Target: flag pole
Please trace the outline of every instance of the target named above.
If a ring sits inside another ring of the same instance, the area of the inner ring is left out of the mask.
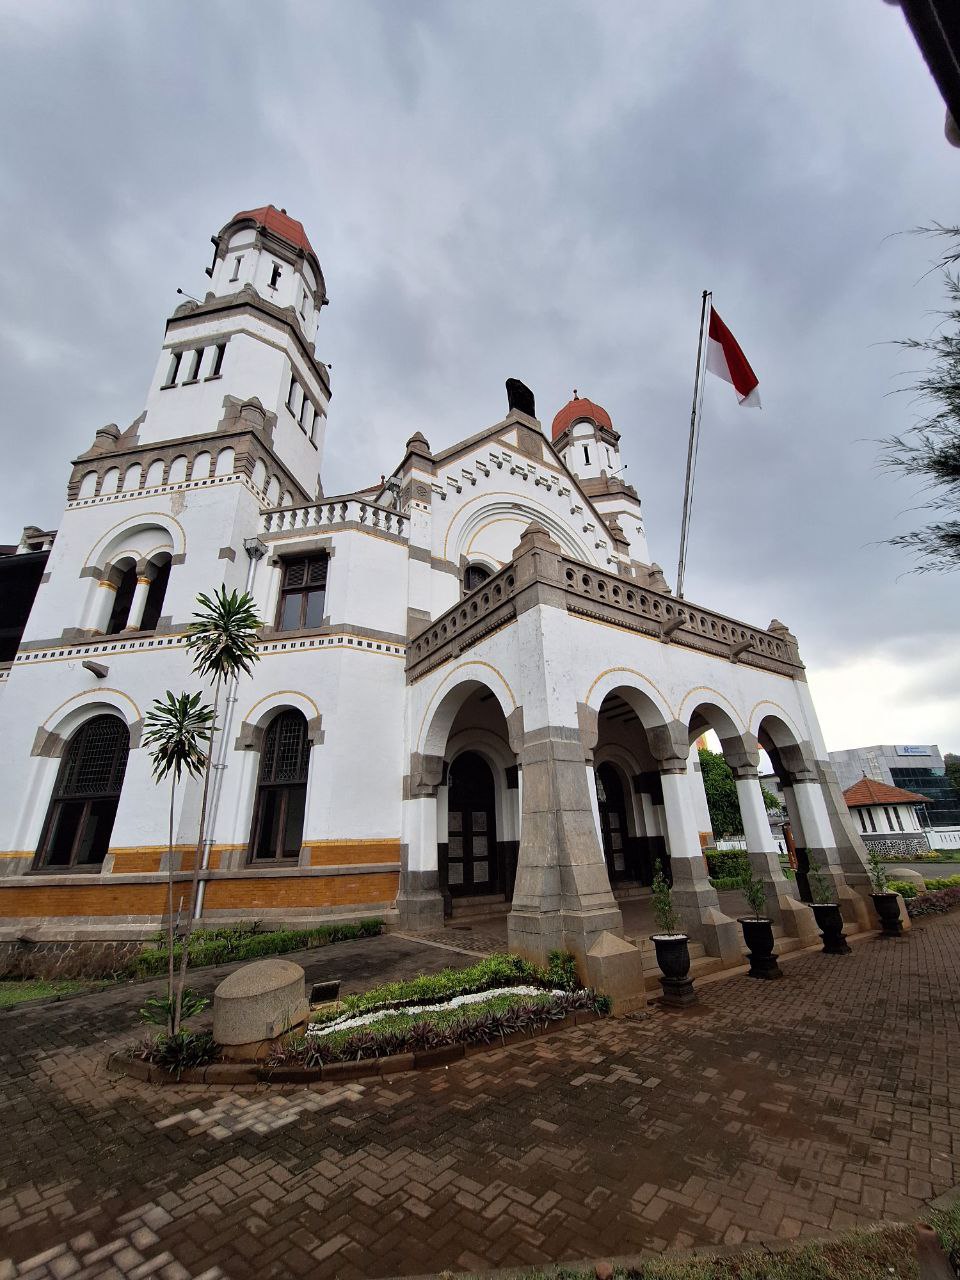
[[[702,296],[702,301],[694,387],[690,421],[690,433],[688,447],[681,527],[680,545],[676,587],[676,598],[682,599],[692,500],[693,479],[696,456],[696,442],[699,426],[701,402],[702,361],[708,304],[712,292],[704,290]]]

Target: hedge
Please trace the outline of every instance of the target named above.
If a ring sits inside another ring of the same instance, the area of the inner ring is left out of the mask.
[[[320,925],[307,929],[262,931],[259,921],[213,929],[197,929],[189,936],[189,965],[194,968],[277,955],[367,937],[377,936],[382,932],[383,922],[378,919],[367,919],[356,923]],[[157,937],[154,946],[146,948],[135,958],[130,967],[135,976],[145,977],[167,973],[169,953],[163,935]],[[179,963],[182,953],[182,941],[174,945],[175,963]]]

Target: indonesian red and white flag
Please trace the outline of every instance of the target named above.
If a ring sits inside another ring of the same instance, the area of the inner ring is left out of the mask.
[[[733,385],[742,406],[760,407],[758,380],[738,343],[715,309],[711,308],[708,335],[706,366],[712,372]]]

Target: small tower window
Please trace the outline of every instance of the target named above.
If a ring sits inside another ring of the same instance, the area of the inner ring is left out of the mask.
[[[277,288],[281,277],[281,268],[276,262],[273,266],[269,286],[272,290]]]
[[[488,580],[491,575],[489,570],[485,565],[479,564],[471,564],[466,567],[464,574],[464,591],[468,593],[472,591]]]
[[[198,380],[203,357],[205,349],[201,347],[194,351],[192,363],[188,382],[194,382]]]
[[[295,375],[292,375],[291,378],[286,401],[286,405],[288,409],[293,410],[294,399],[297,387],[297,383]]]
[[[173,352],[171,364],[167,379],[163,386],[168,387],[176,386],[183,354],[181,351]]]
[[[231,282],[238,280],[242,260],[242,256],[235,257],[233,272],[230,278]]]
[[[214,378],[220,376],[226,349],[226,343],[221,343],[216,345],[216,350],[214,362],[211,372],[207,378]]]
[[[301,287],[302,294],[299,309],[301,318],[306,319],[308,295],[305,287]]]
[[[129,613],[137,583],[137,575],[135,565],[130,564],[123,571],[116,589],[113,606],[106,630],[106,634],[111,635],[118,634],[126,627]]]
[[[586,465],[590,465],[590,459],[588,446],[585,444],[583,445],[584,461]]]

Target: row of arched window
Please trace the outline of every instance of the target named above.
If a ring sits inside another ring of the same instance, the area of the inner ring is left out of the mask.
[[[110,467],[104,472],[98,488],[99,472],[95,470],[88,471],[81,479],[77,497],[81,499],[149,488],[192,480],[206,479],[213,475],[230,475],[235,469],[235,450],[230,446],[217,453],[215,462],[212,454],[206,450],[197,453],[191,463],[187,455],[179,455],[168,463],[163,459],[155,459],[145,468],[138,462],[129,465],[121,476],[120,467]]]
[[[197,453],[192,460],[185,454],[178,455],[168,463],[165,459],[153,459],[146,468],[139,462],[132,463],[122,472],[118,466],[109,467],[103,474],[93,468],[82,476],[77,493],[77,500],[137,491],[141,489],[208,479],[212,476],[232,475],[237,467],[234,447],[225,447],[215,455],[205,450]],[[280,477],[268,473],[267,466],[262,458],[254,464],[250,481],[265,497],[268,506],[293,506],[294,498],[292,491],[282,488]]]
[[[100,714],[83,723],[72,735],[64,752],[38,846],[34,870],[97,870],[107,855],[126,770],[130,736],[126,724],[118,715]],[[310,746],[306,719],[298,710],[283,710],[271,720],[264,734],[249,844],[249,858],[253,862],[296,860],[302,846]]]

